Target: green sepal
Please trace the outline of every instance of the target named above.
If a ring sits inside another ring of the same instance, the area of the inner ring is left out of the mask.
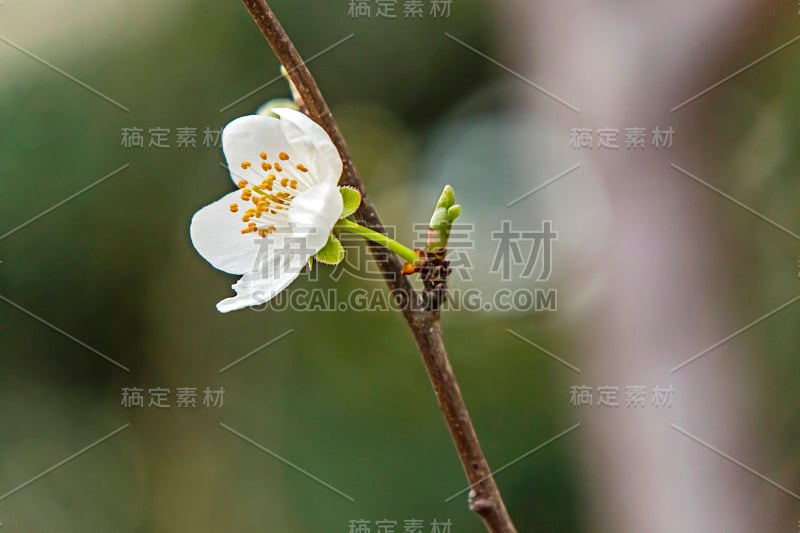
[[[315,255],[316,259],[321,263],[329,265],[337,265],[342,262],[345,256],[345,251],[339,240],[335,236],[330,235],[328,240],[324,247]]]
[[[348,186],[344,186],[339,188],[340,193],[343,201],[343,208],[339,219],[345,218],[353,214],[360,206],[362,199],[361,193],[356,189]]]

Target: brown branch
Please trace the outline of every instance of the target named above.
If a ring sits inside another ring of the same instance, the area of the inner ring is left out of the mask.
[[[403,313],[414,336],[466,474],[472,488],[469,499],[470,508],[481,517],[488,531],[495,533],[516,533],[515,528],[506,509],[476,434],[447,355],[442,336],[439,312],[426,310],[407,277],[401,274],[403,264],[399,257],[372,243],[372,253],[379,253],[383,260],[378,262],[388,285],[402,305]],[[343,137],[315,80],[273,12],[264,0],[242,0],[252,17],[290,77],[307,109],[307,114],[327,131],[341,155],[344,165],[341,183],[358,188],[364,197],[356,216],[359,222],[377,231],[384,232],[384,228],[356,170]]]

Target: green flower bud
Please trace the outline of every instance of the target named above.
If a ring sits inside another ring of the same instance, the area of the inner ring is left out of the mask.
[[[453,221],[461,214],[461,206],[455,204],[455,194],[453,189],[450,185],[446,185],[443,190],[439,198],[429,223],[429,227],[427,243],[427,248],[430,253],[438,254],[442,254],[446,251]]]
[[[256,110],[256,115],[267,116],[271,116],[275,118],[280,118],[271,110],[279,108],[289,108],[294,110],[298,110],[298,106],[293,100],[284,98],[280,98],[274,99],[268,101]]]
[[[454,205],[455,201],[455,196],[453,188],[449,185],[446,185],[443,190],[436,205],[437,208],[443,208],[447,209]]]
[[[447,218],[449,222],[453,222],[460,216],[461,212],[461,206],[458,204],[456,204],[447,209]]]

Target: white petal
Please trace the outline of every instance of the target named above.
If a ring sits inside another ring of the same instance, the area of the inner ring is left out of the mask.
[[[242,179],[252,182],[260,183],[266,173],[262,172],[260,166],[262,162],[260,158],[260,153],[265,152],[270,162],[276,161],[280,152],[292,153],[292,148],[285,136],[279,119],[272,117],[253,115],[238,118],[229,123],[222,132],[222,147],[232,179],[236,184]],[[242,162],[251,162],[251,169],[242,169]]]
[[[199,210],[192,218],[190,229],[190,234],[192,242],[197,251],[210,263],[216,268],[225,272],[235,274],[242,274],[251,270],[259,251],[255,233],[244,234],[240,232],[245,226],[241,219],[245,210],[250,207],[249,203],[241,200],[239,191],[235,191],[224,196],[219,200]],[[232,213],[229,206],[233,203],[240,205],[238,213]]]
[[[226,312],[263,303],[270,300],[295,280],[317,250],[309,249],[304,236],[299,236],[285,228],[282,228],[265,239],[259,239],[258,243],[262,246],[261,251],[248,272],[232,287],[236,291],[237,296],[226,299],[218,303],[217,307],[219,311]]]
[[[304,265],[300,265],[299,268],[288,269],[275,279],[264,278],[257,274],[249,273],[245,275],[231,287],[236,291],[237,295],[220,301],[216,306],[218,311],[224,313],[262,304],[270,300],[287,287],[298,277]]]
[[[343,163],[338,151],[326,131],[319,125],[304,114],[288,108],[279,108],[272,111],[280,117],[280,123],[285,137],[291,145],[299,160],[309,168],[311,176],[317,183],[324,182],[338,183],[343,169]]]
[[[297,195],[292,201],[288,211],[288,220],[295,235],[306,237],[306,247],[314,251],[311,255],[319,251],[326,243],[330,232],[342,213],[343,203],[337,185],[329,182],[325,182],[315,186]]]

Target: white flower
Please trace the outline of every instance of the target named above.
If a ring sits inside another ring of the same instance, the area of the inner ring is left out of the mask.
[[[199,253],[218,270],[243,276],[232,286],[237,295],[218,302],[217,309],[223,313],[267,302],[295,280],[311,258],[325,246],[333,227],[342,214],[343,202],[337,184],[343,168],[341,157],[327,133],[317,124],[303,114],[289,109],[275,109],[280,118],[252,115],[236,119],[225,127],[222,134],[222,146],[232,178],[239,188],[200,210],[193,217],[190,230],[192,242]]]

